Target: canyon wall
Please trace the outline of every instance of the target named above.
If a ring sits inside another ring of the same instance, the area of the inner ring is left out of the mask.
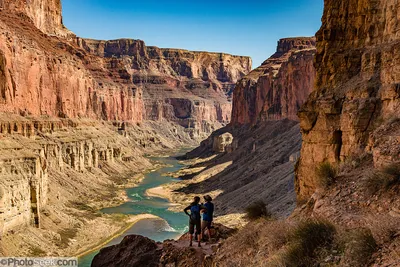
[[[364,152],[373,154],[375,167],[379,167],[399,160],[400,150],[399,138],[400,134],[398,128],[389,124],[399,118],[400,102],[400,73],[399,69],[400,63],[399,48],[400,38],[398,34],[400,6],[397,0],[366,0],[360,1],[354,0],[344,1],[326,0],[323,18],[323,24],[317,35],[317,43],[316,66],[317,72],[316,89],[299,112],[303,137],[302,155],[297,175],[297,190],[299,198],[308,198],[315,190],[316,186],[315,167],[322,162],[339,163],[349,157],[358,155]]]
[[[58,117],[76,118],[83,117],[94,119],[136,121],[142,121],[143,103],[140,89],[127,82],[114,81],[108,77],[106,72],[102,70],[96,58],[84,54],[77,48],[56,38],[48,37],[34,27],[29,19],[1,11],[0,28],[0,112],[12,112],[17,114],[38,116],[43,115]]]
[[[101,41],[77,38],[77,44],[89,53],[101,58],[105,67],[115,76],[131,79],[133,84],[142,89],[145,106],[145,120],[164,120],[173,121],[186,128],[193,128],[205,133],[209,133],[225,124],[229,123],[231,112],[231,95],[236,82],[251,70],[251,59],[247,57],[230,55],[222,53],[196,52],[178,49],[164,49],[145,45],[144,41],[138,40],[124,39],[108,41]]]
[[[259,67],[246,76],[238,84],[234,91],[234,99],[232,115],[232,125],[254,124],[259,121],[268,120],[278,120],[286,118],[298,121],[297,112],[300,107],[306,100],[308,96],[313,89],[316,74],[313,64],[314,56],[316,51],[314,37],[305,38],[288,38],[279,40],[276,53],[267,60]]]
[[[5,9],[5,10],[21,14],[24,14],[29,17],[35,26],[43,32],[50,35],[55,35],[64,37],[68,37],[73,36],[72,32],[71,32],[65,28],[62,22],[62,9],[61,0],[0,0],[0,9]]]

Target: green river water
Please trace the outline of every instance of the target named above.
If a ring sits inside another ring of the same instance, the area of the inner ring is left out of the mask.
[[[165,164],[168,166],[146,174],[144,179],[137,187],[128,189],[126,191],[130,201],[116,207],[103,209],[102,212],[107,213],[132,214],[134,215],[146,213],[156,215],[164,220],[150,219],[140,221],[122,235],[116,238],[106,245],[105,247],[120,243],[124,236],[134,234],[145,236],[156,241],[162,241],[168,239],[174,239],[180,237],[187,229],[187,216],[183,213],[178,213],[167,210],[171,204],[165,199],[154,197],[149,197],[145,195],[146,189],[157,187],[175,180],[175,178],[162,176],[163,173],[170,172],[174,172],[184,167],[173,157],[151,158],[151,159]],[[98,250],[79,259],[79,267],[89,267],[93,258],[98,252]]]

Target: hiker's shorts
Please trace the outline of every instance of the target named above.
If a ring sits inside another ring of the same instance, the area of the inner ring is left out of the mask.
[[[201,234],[201,222],[200,220],[195,222],[190,221],[189,224],[189,232],[190,234],[194,234],[194,230],[196,226],[196,234]]]
[[[206,228],[209,229],[211,228],[212,224],[212,222],[210,221],[204,221],[203,219],[201,227],[203,233]]]

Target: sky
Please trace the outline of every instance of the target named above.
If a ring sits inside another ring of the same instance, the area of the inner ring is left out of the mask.
[[[124,38],[140,39],[145,41],[146,45],[164,48],[178,48],[197,51],[222,52],[232,54],[252,57],[254,69],[275,52],[277,43],[280,38],[303,36],[313,36],[320,27],[323,8],[323,0],[241,0],[205,0],[201,1],[189,0],[173,0],[169,1],[155,0],[63,0],[63,19],[65,26],[81,37],[105,40]]]

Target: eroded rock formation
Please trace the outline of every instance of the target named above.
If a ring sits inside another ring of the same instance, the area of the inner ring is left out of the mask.
[[[24,14],[29,17],[36,27],[46,34],[52,35],[63,36],[61,37],[73,36],[72,32],[71,32],[65,28],[62,22],[62,8],[60,0],[28,0],[30,1],[22,0],[0,0],[0,9],[3,9],[21,14]]]
[[[399,118],[400,102],[400,96],[399,85],[400,79],[398,67],[400,63],[399,51],[400,47],[399,43],[400,39],[397,33],[398,15],[400,11],[400,7],[397,1],[391,0],[338,1],[328,0],[325,4],[323,24],[317,35],[316,68],[317,72],[316,89],[299,112],[303,137],[302,154],[297,177],[297,190],[300,198],[307,198],[316,190],[315,167],[322,162],[338,163],[353,155],[359,154],[365,151],[374,155],[375,166],[381,166],[399,160],[399,129],[391,127],[389,122]],[[384,137],[376,138],[375,130],[386,133]]]
[[[315,78],[315,71],[313,63],[315,52],[315,37],[307,38],[288,38],[279,40],[276,53],[259,67],[246,76],[238,84],[234,91],[234,99],[232,115],[232,125],[253,124],[261,120],[278,120],[286,118],[293,120],[298,120],[297,112],[300,107],[306,100],[308,96],[313,89]]]

